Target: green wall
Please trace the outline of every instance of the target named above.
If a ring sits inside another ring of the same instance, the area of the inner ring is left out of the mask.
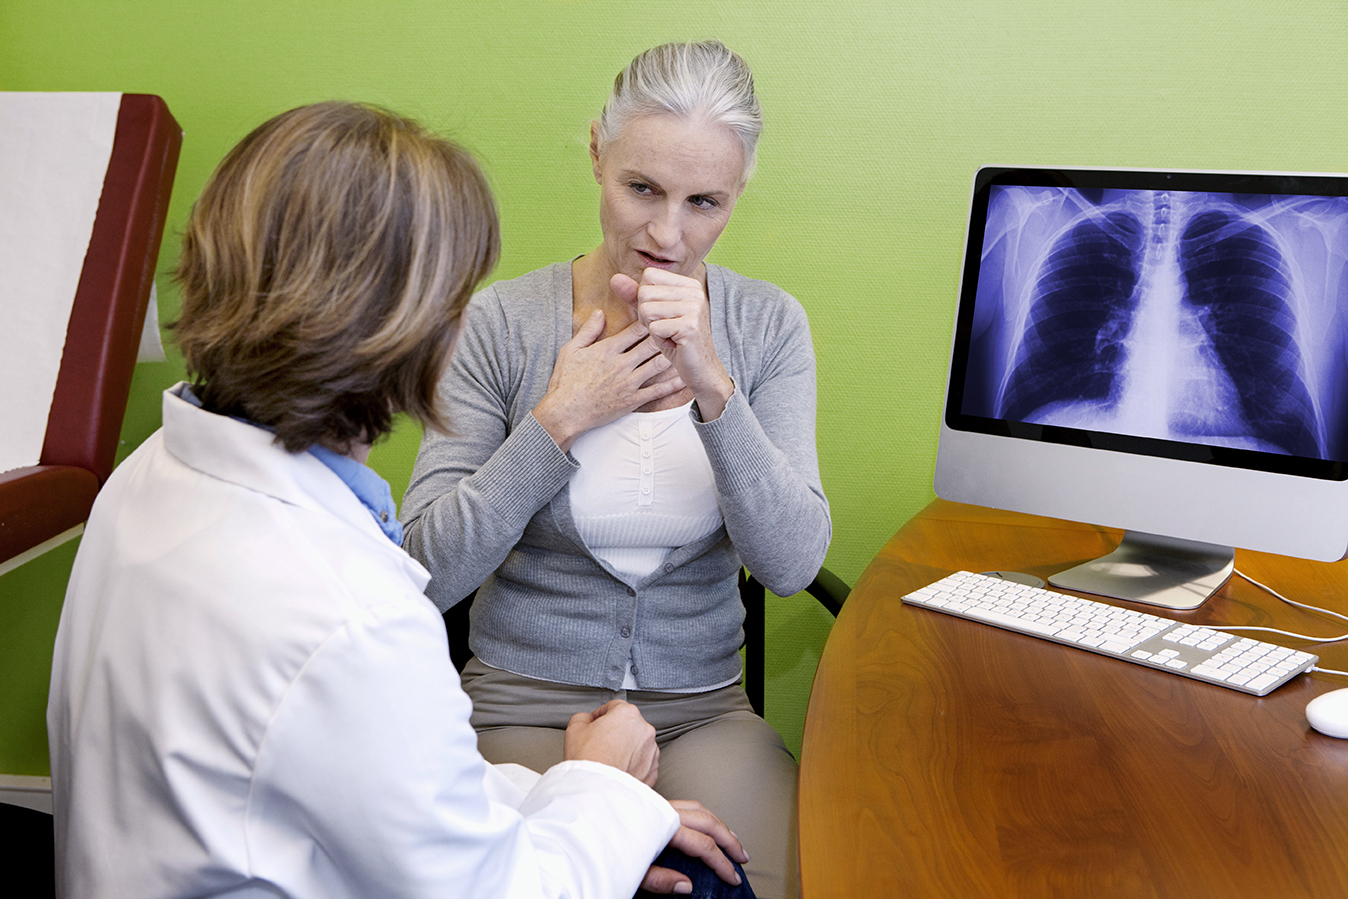
[[[1128,2],[800,2],[796,0],[686,0],[676,3],[551,0],[508,2],[301,0],[3,0],[0,4],[0,89],[145,91],[163,96],[186,132],[160,271],[170,269],[188,207],[215,163],[249,129],[277,111],[318,99],[349,98],[385,104],[456,136],[479,154],[500,198],[506,248],[496,276],[504,278],[587,251],[598,242],[597,197],[585,157],[586,130],[618,69],[639,49],[667,40],[719,36],[753,64],[767,120],[758,170],[712,260],[782,285],[800,299],[810,315],[819,362],[821,466],[835,521],[829,566],[852,582],[891,533],[928,500],[970,178],[981,163],[1323,171],[1348,170],[1348,30],[1344,3],[1151,0]],[[72,553],[67,548],[0,579],[0,774],[46,774],[42,713],[51,640]],[[804,599],[780,602],[769,621],[768,717],[797,745],[804,699],[829,622]],[[139,367],[123,437],[127,452],[158,426],[159,392],[182,374],[171,350],[170,363]],[[418,436],[409,426],[376,451],[374,462],[399,492],[406,483]],[[161,317],[173,318],[177,293],[159,277]]]

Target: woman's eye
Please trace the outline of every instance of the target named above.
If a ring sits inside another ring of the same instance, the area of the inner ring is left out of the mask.
[[[697,196],[690,198],[690,203],[699,209],[708,210],[716,208],[718,204],[714,199],[704,196]]]
[[[633,192],[639,195],[648,195],[651,193],[651,189],[649,185],[641,182],[630,182],[629,187]]]

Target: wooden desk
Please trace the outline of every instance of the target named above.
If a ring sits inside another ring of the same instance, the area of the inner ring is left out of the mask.
[[[800,802],[800,852],[805,899],[829,897],[1311,897],[1348,895],[1348,743],[1311,732],[1303,708],[1313,696],[1348,685],[1348,677],[1305,675],[1261,698],[902,604],[899,596],[956,570],[1020,570],[1042,577],[1111,550],[1121,536],[1114,531],[936,501],[900,530],[859,579],[831,633],[814,682],[803,737]],[[1243,580],[1234,579],[1196,611],[1159,613],[1198,623],[1267,625],[1323,635],[1348,632],[1348,626],[1281,604]],[[1293,597],[1348,613],[1348,563],[1326,564],[1238,551],[1236,567]],[[1348,643],[1313,646],[1322,667],[1348,669]]]

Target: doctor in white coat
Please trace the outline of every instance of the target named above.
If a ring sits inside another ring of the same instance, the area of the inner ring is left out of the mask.
[[[466,299],[496,261],[500,243],[494,204],[481,172],[462,150],[385,111],[352,104],[321,104],[284,113],[252,132],[221,164],[192,211],[178,274],[184,301],[177,334],[194,381],[165,392],[163,427],[115,471],[95,505],[74,566],[57,636],[48,713],[60,893],[72,897],[631,896],[639,883],[658,891],[686,890],[687,877],[649,863],[670,840],[733,883],[744,851],[724,825],[695,803],[669,803],[651,790],[659,762],[653,732],[632,706],[616,702],[574,718],[567,733],[567,760],[543,774],[482,761],[469,720],[470,707],[449,660],[441,618],[423,593],[429,574],[402,551],[389,487],[363,463],[371,442],[389,431],[396,411],[443,429],[435,392]]]

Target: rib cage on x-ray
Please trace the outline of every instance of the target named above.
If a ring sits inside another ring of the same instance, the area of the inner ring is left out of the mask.
[[[1184,301],[1196,312],[1211,343],[1216,362],[1234,382],[1239,407],[1230,410],[1234,426],[1244,423],[1252,436],[1294,455],[1315,458],[1323,455],[1323,427],[1304,381],[1305,370],[1297,338],[1297,319],[1288,303],[1292,288],[1283,257],[1265,229],[1229,211],[1209,211],[1193,216],[1180,238],[1179,258],[1187,293]]]
[[[1135,306],[1142,237],[1140,222],[1131,213],[1115,212],[1086,217],[1057,240],[1043,263],[1043,273],[1038,280],[1021,346],[1003,394],[999,417],[1021,421],[1030,420],[1035,411],[1056,403],[1076,401],[1107,403],[1116,397],[1126,353],[1124,346]]]
[[[1307,297],[1298,261],[1290,256],[1278,222],[1297,218],[1275,202],[1248,208],[1210,195],[1157,191],[1129,191],[1093,201],[1074,191],[1006,188],[1016,209],[1008,215],[1021,225],[1038,218],[1045,250],[1027,250],[1032,238],[1006,253],[1037,254],[1020,260],[1021,280],[1005,279],[1002,312],[1009,321],[1000,378],[993,388],[995,418],[1325,458],[1328,428],[1318,394],[1325,378],[1311,378],[1314,362],[1327,366],[1322,330],[1337,320],[1336,303]],[[1057,206],[1047,214],[1044,208],[1049,193]]]

